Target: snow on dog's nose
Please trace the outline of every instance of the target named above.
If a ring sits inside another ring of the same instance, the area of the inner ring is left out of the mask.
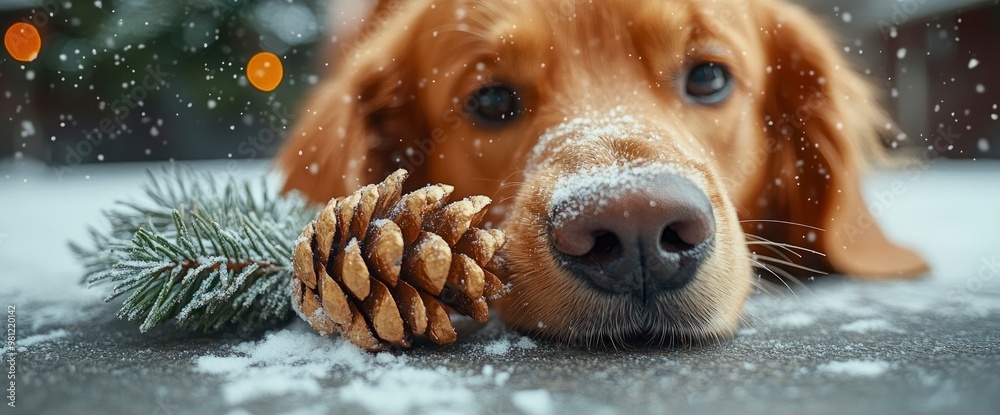
[[[648,174],[628,175],[611,169],[592,172],[587,179],[575,180],[558,188],[553,197],[549,234],[554,248],[562,258],[562,264],[569,272],[597,289],[615,294],[629,294],[643,301],[650,300],[662,291],[681,289],[693,280],[702,261],[708,256],[715,232],[715,223],[712,206],[705,193],[689,180],[675,174],[640,168]]]

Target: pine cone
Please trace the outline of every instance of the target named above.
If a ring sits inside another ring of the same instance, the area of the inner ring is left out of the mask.
[[[504,289],[497,275],[503,267],[494,254],[506,241],[503,231],[476,229],[491,201],[487,196],[475,196],[447,204],[453,187],[441,184],[431,185],[401,196],[402,185],[407,177],[406,171],[399,169],[380,184],[365,186],[348,197],[332,199],[315,220],[307,225],[296,243],[294,253],[294,277],[291,282],[293,306],[296,312],[321,334],[340,333],[354,343],[373,352],[391,346],[409,348],[414,335],[424,335],[436,344],[450,344],[456,340],[456,333],[450,319],[449,309],[485,323],[489,316],[487,300],[502,297]]]

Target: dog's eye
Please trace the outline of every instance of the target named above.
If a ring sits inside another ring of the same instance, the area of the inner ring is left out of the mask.
[[[702,104],[710,105],[720,103],[728,97],[731,91],[732,77],[728,69],[723,65],[716,63],[702,63],[693,67],[688,74],[686,81],[685,92],[693,101]]]
[[[475,121],[485,127],[495,128],[512,121],[520,115],[521,109],[516,91],[502,84],[484,86],[473,93],[467,100],[465,106],[466,111],[473,117]]]

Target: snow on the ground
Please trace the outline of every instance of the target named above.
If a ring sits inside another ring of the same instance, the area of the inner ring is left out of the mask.
[[[397,355],[387,352],[371,354],[338,337],[330,338],[321,337],[299,321],[287,329],[270,333],[262,340],[242,343],[219,355],[202,356],[195,359],[196,371],[223,377],[225,382],[222,388],[223,398],[227,404],[237,406],[256,399],[287,395],[298,395],[315,398],[321,395],[339,396],[339,401],[359,405],[372,413],[387,414],[406,414],[428,409],[438,413],[467,413],[481,404],[476,401],[475,389],[490,385],[502,384],[510,376],[510,372],[498,371],[487,364],[480,373],[461,373],[443,367],[425,368],[411,363],[405,354]],[[338,387],[324,387],[324,383],[334,378],[351,380]]]
[[[18,347],[25,347],[25,348],[34,346],[38,344],[47,342],[65,337],[70,333],[64,329],[57,329],[46,333],[29,336],[18,340],[17,343]]]
[[[536,347],[536,344],[530,339],[526,337],[522,337],[516,343],[507,338],[501,338],[491,341],[483,342],[479,348],[480,351],[490,355],[500,356],[508,353],[512,350],[521,349],[532,349]]]
[[[859,333],[864,333],[882,331],[890,331],[897,332],[901,330],[891,325],[887,320],[880,318],[873,318],[871,319],[863,319],[844,324],[840,326],[840,330],[845,331]]]
[[[876,377],[881,375],[891,368],[891,364],[889,362],[873,360],[850,360],[846,361],[835,361],[819,365],[817,368],[818,372],[836,375],[841,375],[861,377]]]
[[[64,329],[57,329],[41,334],[37,334],[18,339],[15,344],[18,352],[24,352],[39,345],[63,338],[69,335],[68,331]],[[7,344],[5,344],[3,351],[9,350]]]
[[[512,396],[513,405],[526,414],[533,415],[546,415],[552,413],[552,399],[549,391],[542,389],[519,391]]]
[[[804,327],[813,324],[816,320],[815,316],[802,312],[792,312],[787,314],[776,316],[770,319],[770,323],[779,327]]]

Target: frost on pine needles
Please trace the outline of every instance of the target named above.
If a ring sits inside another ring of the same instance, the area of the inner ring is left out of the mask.
[[[145,190],[148,203],[119,202],[119,207],[104,213],[111,225],[109,231],[91,230],[93,248],[71,243],[71,248],[86,267],[86,281],[89,285],[112,284],[113,288],[106,301],[128,294],[117,315],[140,323],[140,331],[144,332],[172,318],[181,330],[212,331],[231,327],[248,332],[292,316],[288,286],[292,273],[291,258],[293,245],[303,225],[314,218],[316,211],[297,195],[278,196],[262,178],[260,187],[230,178],[223,180],[211,175],[165,168],[160,177],[151,173]]]

